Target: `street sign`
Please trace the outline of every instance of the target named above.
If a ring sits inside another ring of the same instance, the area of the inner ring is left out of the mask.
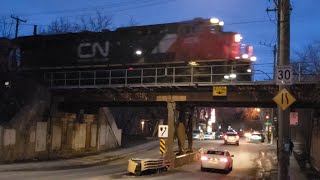
[[[279,85],[292,85],[293,83],[293,75],[292,66],[290,65],[278,65],[276,68],[276,84]]]
[[[273,99],[273,101],[275,101],[281,108],[283,110],[287,109],[290,105],[296,101],[296,100],[285,88],[281,90]]]
[[[164,139],[160,139],[160,153],[161,155],[165,153],[165,140]]]
[[[168,125],[159,125],[158,128],[158,137],[161,138],[167,138],[168,136]]]
[[[298,125],[298,112],[290,112],[290,125]]]
[[[225,86],[213,86],[213,96],[227,96],[227,87]]]
[[[267,126],[271,126],[273,124],[269,121],[268,121],[264,123],[266,127]]]

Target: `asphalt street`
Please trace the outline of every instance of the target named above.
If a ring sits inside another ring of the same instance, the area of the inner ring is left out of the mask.
[[[38,179],[54,180],[87,179],[91,180],[110,179],[166,179],[164,180],[173,179],[219,179],[227,180],[230,179],[249,179],[266,178],[263,173],[267,169],[269,173],[272,168],[272,157],[266,161],[266,157],[274,152],[275,146],[257,143],[248,143],[243,140],[240,141],[240,146],[230,145],[224,145],[222,140],[207,140],[205,141],[194,141],[194,147],[201,147],[205,149],[212,147],[229,150],[234,157],[233,171],[227,174],[217,171],[212,171],[204,172],[200,171],[200,163],[199,161],[177,168],[173,170],[156,174],[137,176],[131,175],[127,173],[127,168],[128,160],[135,157],[140,158],[155,158],[160,157],[158,148],[156,148],[135,154],[129,157],[112,161],[100,166],[84,168],[63,170],[45,171],[18,171],[0,172],[0,179],[4,179],[17,180],[21,179],[25,180]],[[265,162],[269,162],[269,167],[265,168],[266,164]]]

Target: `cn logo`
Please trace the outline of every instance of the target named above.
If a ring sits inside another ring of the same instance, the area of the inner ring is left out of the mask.
[[[110,42],[106,41],[103,47],[99,42],[89,43],[80,43],[78,47],[78,54],[79,58],[84,58],[82,59],[88,58],[92,58],[98,55],[101,55],[103,57],[107,57],[109,52],[109,43]]]

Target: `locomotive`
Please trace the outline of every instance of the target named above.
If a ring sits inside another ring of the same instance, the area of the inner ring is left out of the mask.
[[[49,69],[70,68],[74,69],[89,68],[108,67],[147,66],[164,66],[180,64],[185,64],[194,61],[203,64],[231,64],[245,63],[249,64],[255,59],[252,46],[244,45],[241,42],[242,36],[235,32],[223,32],[223,22],[213,19],[207,19],[197,18],[189,21],[141,26],[124,27],[113,30],[105,30],[101,32],[88,32],[70,33],[50,35],[39,35],[20,37],[13,40],[15,45],[15,52],[11,58],[20,69]]]

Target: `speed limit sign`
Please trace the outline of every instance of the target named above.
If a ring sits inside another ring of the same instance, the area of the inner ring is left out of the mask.
[[[279,85],[292,85],[293,83],[293,77],[292,66],[290,65],[278,65],[276,68],[276,84]]]

